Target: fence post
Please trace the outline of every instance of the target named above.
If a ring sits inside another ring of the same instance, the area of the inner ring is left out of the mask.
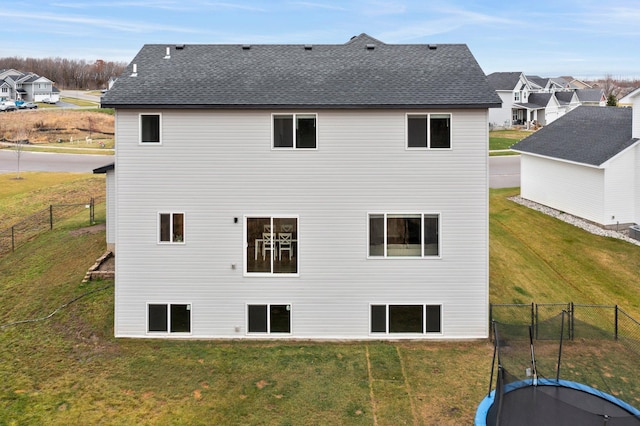
[[[91,196],[90,203],[90,225],[93,225],[95,220],[95,209],[94,211],[95,205],[95,199],[92,197]]]
[[[535,319],[536,317],[537,307],[536,305],[534,309],[534,304],[532,301],[531,306],[531,326],[534,327],[535,325],[535,337],[537,340],[538,336],[538,329],[537,322]],[[535,308],[535,312],[534,310]]]
[[[569,316],[568,320],[569,330],[569,338],[572,342],[573,341],[575,337],[575,307],[574,302],[570,302],[569,305]]]
[[[50,229],[51,231],[53,228],[53,205],[50,205],[49,209],[49,213]]]
[[[615,339],[617,342],[618,338],[618,305],[615,305],[615,327]]]
[[[11,237],[12,251],[15,251],[15,226],[12,226],[11,229]]]

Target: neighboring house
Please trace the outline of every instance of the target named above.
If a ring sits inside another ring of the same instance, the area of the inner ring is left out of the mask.
[[[12,69],[7,70],[0,70],[0,98],[38,102],[49,100],[55,102],[59,102],[60,93],[58,89],[54,87],[54,83],[46,77],[42,77],[32,73],[25,73]]]
[[[636,96],[640,95],[640,88],[636,88],[629,93],[618,100],[618,106],[621,107],[631,107]]]
[[[576,90],[576,94],[581,104],[587,106],[606,106],[607,100],[606,96],[603,89],[580,89]]]
[[[523,126],[528,129],[535,125],[548,125],[571,110],[580,105],[606,105],[606,99],[601,89],[580,89],[585,85],[577,80],[570,81],[563,77],[553,78],[545,78],[537,76],[526,76],[520,72],[496,72],[487,76],[490,83],[499,95],[503,102],[500,109],[491,109],[489,115],[490,126],[509,128],[514,125]]]
[[[512,149],[521,153],[521,193],[522,197],[607,227],[627,225],[640,222],[640,100],[640,96],[636,96],[633,110],[628,108],[581,106],[544,128],[515,144]]]
[[[528,122],[527,109],[520,107],[514,107],[514,104],[526,104],[528,101],[528,97],[532,90],[531,84],[521,72],[496,72],[486,76],[489,82],[501,99],[502,103],[500,108],[493,108],[489,110],[489,122],[494,125],[498,126],[509,127],[514,124],[523,123]]]
[[[501,103],[466,45],[391,45],[362,34],[340,45],[145,45],[102,100],[102,106],[116,109],[116,141],[115,169],[106,168],[109,198],[115,205],[113,229],[116,252],[115,335],[119,337],[173,338],[450,339],[485,338],[488,334],[488,109]]]
[[[559,102],[553,93],[531,93],[528,98],[528,103],[514,103],[513,108],[518,110],[518,120],[514,120],[514,124],[519,124],[523,125],[529,123],[539,124],[544,126],[558,118],[564,111]]]

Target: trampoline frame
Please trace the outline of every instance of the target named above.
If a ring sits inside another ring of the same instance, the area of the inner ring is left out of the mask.
[[[562,387],[588,393],[605,400],[629,412],[631,415],[640,417],[640,410],[621,400],[609,394],[581,383],[564,380],[556,380],[540,378],[537,381],[537,386],[549,386]],[[487,426],[487,416],[494,402],[495,396],[495,389],[481,401],[477,409],[474,424],[477,426]],[[505,394],[525,387],[534,386],[532,379],[515,382],[505,385],[504,392]]]

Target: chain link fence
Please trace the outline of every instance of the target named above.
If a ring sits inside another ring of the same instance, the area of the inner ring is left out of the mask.
[[[0,231],[0,256],[9,252],[14,251],[21,245],[27,242],[39,234],[46,231],[53,229],[55,224],[67,219],[79,213],[83,210],[87,210],[87,218],[90,225],[95,223],[95,206],[98,201],[96,198],[92,198],[86,202],[70,204],[54,204],[27,217],[10,227]]]
[[[571,340],[579,339],[610,340],[618,341],[640,355],[640,323],[616,305],[592,305],[576,304],[572,303],[544,304],[490,304],[490,320],[506,324],[532,326],[533,336],[535,340],[556,340],[558,335],[558,328],[553,319],[563,312],[567,312],[564,324],[565,335]]]

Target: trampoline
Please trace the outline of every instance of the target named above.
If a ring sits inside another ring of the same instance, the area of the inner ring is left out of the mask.
[[[501,328],[494,321],[494,357],[491,374],[490,389],[493,383],[494,369],[497,361],[497,370],[495,390],[491,390],[478,406],[475,418],[475,426],[511,425],[524,426],[542,425],[547,426],[561,425],[600,426],[640,426],[640,410],[608,393],[580,383],[560,379],[560,367],[562,355],[562,336],[564,328],[564,316],[560,324],[557,359],[555,361],[555,379],[544,378],[538,374],[532,327],[528,325],[525,332],[521,326],[500,324]],[[546,358],[546,366],[550,365]],[[524,377],[518,375],[524,372]]]
[[[528,426],[541,425],[550,426],[554,425],[609,426],[640,426],[640,411],[628,404],[613,396],[580,383],[562,380],[539,379],[535,387],[531,380],[507,384],[500,402],[495,404],[495,389],[480,404],[476,413],[475,426],[498,425],[511,425]]]

